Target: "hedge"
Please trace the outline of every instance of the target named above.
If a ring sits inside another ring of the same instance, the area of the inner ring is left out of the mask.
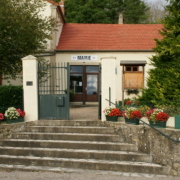
[[[11,85],[7,86],[3,85],[5,86],[0,86],[0,113],[4,113],[5,111],[8,107],[12,107],[19,108],[23,110],[23,87],[21,86],[13,86]]]

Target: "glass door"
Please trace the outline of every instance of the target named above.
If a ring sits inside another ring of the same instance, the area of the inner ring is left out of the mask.
[[[83,100],[83,66],[70,66],[70,89],[74,92],[74,96],[72,100],[71,98],[71,101],[77,101],[82,102]]]
[[[86,66],[86,101],[93,102],[94,102],[98,101],[98,75],[99,67],[97,66]]]

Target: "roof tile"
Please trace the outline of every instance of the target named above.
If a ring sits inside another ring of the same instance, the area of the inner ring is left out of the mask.
[[[158,31],[158,30],[162,29],[163,26],[159,24],[84,24],[66,23],[63,27],[62,34],[61,34],[57,48],[57,50],[152,50],[156,45],[154,39],[160,39],[162,38]]]

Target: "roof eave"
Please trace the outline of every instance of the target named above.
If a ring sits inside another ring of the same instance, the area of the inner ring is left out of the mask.
[[[60,6],[59,4],[57,7],[57,8],[59,11],[62,18],[63,23],[66,23],[64,16],[64,15]]]
[[[56,52],[154,52],[154,50],[56,50]]]

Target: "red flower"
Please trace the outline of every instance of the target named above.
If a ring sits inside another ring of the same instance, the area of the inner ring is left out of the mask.
[[[109,116],[120,116],[121,115],[121,111],[117,108],[113,108],[109,114]]]
[[[126,105],[131,105],[131,101],[129,99],[127,102],[126,100]]]
[[[23,117],[25,116],[25,111],[22,112],[21,110],[20,116]]]
[[[138,119],[142,118],[142,115],[140,111],[138,110],[136,111],[132,111],[130,115],[130,118],[133,119],[140,118]]]
[[[0,114],[0,120],[3,120],[4,118],[4,116],[1,112]]]
[[[167,121],[169,117],[166,113],[161,112],[159,113],[155,116],[156,121]]]

